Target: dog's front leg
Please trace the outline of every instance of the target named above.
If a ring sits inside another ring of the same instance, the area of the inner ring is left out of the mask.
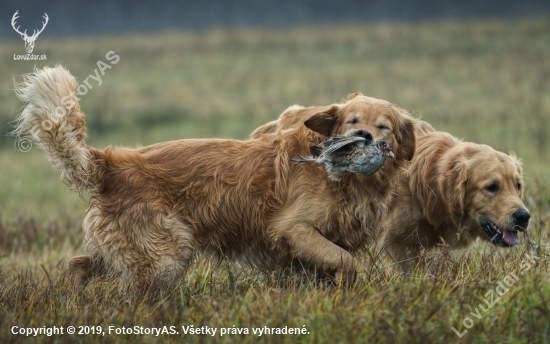
[[[355,271],[353,257],[350,253],[323,237],[315,228],[304,224],[300,224],[279,232],[277,236],[277,240],[281,249],[293,259],[314,267],[322,271],[330,271],[335,272],[335,278],[337,282],[346,285],[352,284],[355,279]]]

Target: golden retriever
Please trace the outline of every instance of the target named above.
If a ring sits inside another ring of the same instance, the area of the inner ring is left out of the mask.
[[[190,260],[198,252],[208,252],[231,258],[239,258],[257,265],[268,266],[296,263],[327,273],[346,283],[354,280],[353,253],[365,246],[371,233],[384,216],[395,176],[414,154],[415,140],[413,120],[401,110],[386,102],[375,102],[359,97],[345,103],[319,107],[299,128],[244,141],[221,139],[193,139],[164,142],[141,148],[108,148],[100,150],[87,145],[84,115],[74,97],[77,81],[66,69],[59,67],[45,68],[27,76],[16,92],[26,105],[18,118],[15,134],[33,136],[48,155],[49,159],[61,172],[61,179],[78,191],[91,191],[90,203],[83,224],[88,255],[75,257],[70,260],[69,269],[85,283],[93,275],[121,277],[121,286],[144,290],[153,287],[170,287],[179,280]],[[362,136],[369,140],[385,138],[391,145],[395,160],[387,160],[379,171],[370,176],[349,173],[338,181],[329,180],[322,166],[311,164],[296,164],[291,159],[309,154],[310,148],[334,133]]]
[[[478,237],[501,247],[512,247],[519,243],[518,231],[524,231],[529,226],[530,214],[522,201],[524,187],[521,164],[515,156],[499,152],[486,145],[464,142],[444,132],[431,132],[417,138],[417,149],[414,157],[401,177],[396,189],[387,216],[382,220],[380,243],[387,251],[393,260],[399,264],[403,271],[408,272],[415,266],[421,250],[433,248],[439,244],[446,243],[452,248],[466,247],[474,242]]]
[[[438,132],[427,122],[415,119],[416,148],[415,155],[395,185],[388,213],[374,229],[372,237],[406,273],[415,266],[421,250],[433,248],[444,242],[454,248],[467,247],[479,237],[501,247],[515,246],[519,241],[517,231],[523,231],[528,227],[530,215],[522,202],[523,184],[521,165],[514,155],[509,155],[496,151],[489,146],[463,142],[446,133]],[[294,105],[283,112],[278,120],[270,122],[258,128],[251,134],[252,138],[265,134],[298,127],[321,107],[305,107]],[[362,98],[374,103],[380,101],[354,92],[347,99]]]

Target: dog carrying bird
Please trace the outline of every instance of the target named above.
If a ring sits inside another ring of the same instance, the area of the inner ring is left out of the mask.
[[[396,177],[415,153],[414,119],[388,102],[358,96],[345,103],[321,107],[298,128],[246,141],[223,139],[186,139],[164,142],[138,148],[95,148],[86,143],[85,116],[77,102],[67,108],[64,101],[77,91],[78,82],[64,67],[39,69],[25,77],[15,90],[25,105],[16,122],[14,133],[20,137],[32,136],[60,171],[62,180],[77,190],[91,192],[90,203],[83,222],[85,254],[69,259],[69,273],[83,286],[95,278],[117,280],[120,290],[131,296],[173,290],[196,254],[215,254],[231,260],[248,262],[260,268],[299,266],[317,271],[342,284],[352,283],[355,277],[354,253],[365,248],[373,231],[384,215]],[[338,183],[331,181],[322,166],[294,164],[292,157],[309,155],[310,147],[318,145],[334,134],[365,139],[334,140],[325,144],[325,155],[338,168],[337,156],[349,149],[360,157],[371,149],[391,148],[396,157],[368,177],[358,173],[344,173]],[[49,128],[34,132],[50,116],[51,109],[66,107],[68,112]]]
[[[298,163],[311,162],[319,164],[324,164],[328,175],[333,180],[339,180],[346,172],[357,173],[361,174],[365,176],[369,176],[378,171],[382,166],[387,158],[396,158],[391,150],[391,145],[387,140],[383,139],[373,142],[361,136],[349,136],[335,135],[322,142],[318,145],[310,148],[312,156],[301,157],[293,160]]]

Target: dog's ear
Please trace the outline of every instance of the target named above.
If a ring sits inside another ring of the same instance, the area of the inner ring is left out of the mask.
[[[337,118],[338,110],[341,108],[337,105],[331,105],[326,107],[320,111],[315,113],[308,118],[304,123],[307,128],[322,135],[329,137],[335,133],[337,124],[338,124]]]
[[[406,114],[402,114],[397,126],[396,133],[396,138],[399,146],[396,158],[399,160],[410,160],[414,157],[416,143],[415,128],[415,123],[413,118]]]
[[[449,158],[444,160],[439,181],[439,191],[449,216],[455,225],[460,226],[464,213],[468,187],[468,180],[470,165],[468,157],[464,154],[452,154]]]

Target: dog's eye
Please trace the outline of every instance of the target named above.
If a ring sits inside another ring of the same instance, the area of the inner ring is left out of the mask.
[[[518,181],[517,186],[517,190],[520,191],[521,191],[521,185]]]
[[[348,124],[357,124],[358,122],[358,118],[355,117],[347,121]]]
[[[389,130],[390,128],[388,126],[380,124],[381,125],[377,125],[377,129],[382,130],[387,130],[385,129]]]
[[[498,183],[494,183],[490,185],[485,188],[488,192],[494,193],[498,191],[499,189],[499,185]]]

